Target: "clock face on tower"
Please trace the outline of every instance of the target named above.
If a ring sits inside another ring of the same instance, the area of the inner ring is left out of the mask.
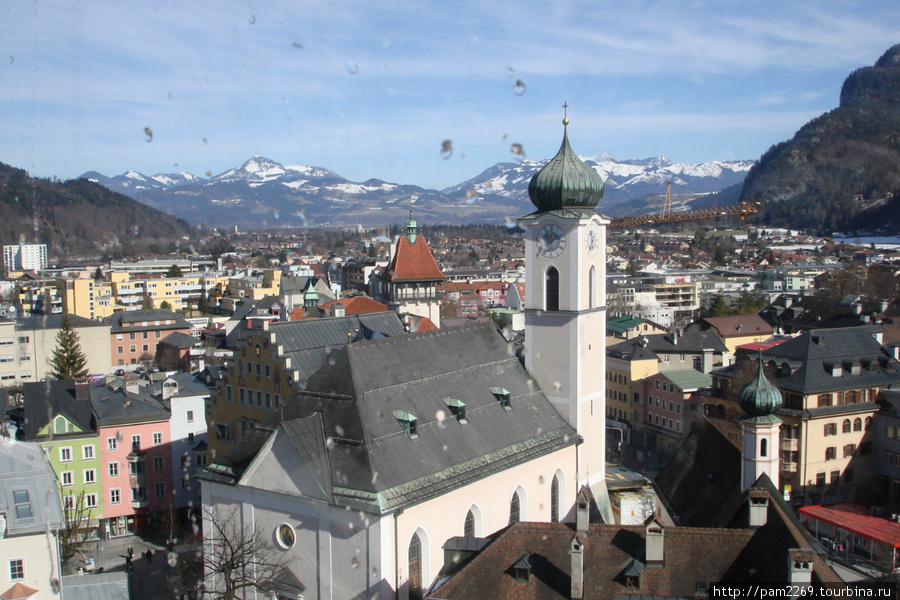
[[[559,226],[552,224],[542,227],[538,232],[536,241],[537,243],[538,252],[544,256],[552,258],[558,256],[563,252],[566,242],[565,234]]]
[[[599,230],[594,224],[589,224],[585,237],[585,248],[589,256],[593,256],[597,253],[599,246]]]

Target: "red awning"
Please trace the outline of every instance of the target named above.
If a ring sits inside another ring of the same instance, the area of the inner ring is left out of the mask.
[[[850,502],[843,502],[834,504],[810,506],[800,508],[801,517],[809,517],[837,527],[853,534],[892,548],[900,548],[900,524],[885,518],[871,515],[868,508],[862,505]]]

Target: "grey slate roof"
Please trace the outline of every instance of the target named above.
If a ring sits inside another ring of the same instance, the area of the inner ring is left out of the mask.
[[[579,442],[581,437],[560,416],[509,349],[506,341],[492,323],[355,343],[334,349],[325,365],[309,379],[305,389],[283,402],[285,430],[297,446],[306,443],[301,453],[305,461],[323,474],[323,486],[332,486],[331,502],[385,513],[417,503],[499,471]],[[241,472],[269,434],[259,431],[224,454],[212,473]],[[416,417],[418,437],[413,439],[405,432],[393,411],[403,411]],[[452,397],[465,403],[468,423],[461,425],[443,399]],[[511,410],[504,409],[490,388],[501,387],[510,392]],[[262,427],[276,427],[280,415],[274,415]]]
[[[104,318],[103,322],[110,326],[111,333],[133,332],[147,330],[170,329],[190,329],[191,325],[181,314],[162,309],[152,309],[150,310],[123,311]],[[164,324],[166,320],[174,321],[168,325]],[[159,326],[154,323],[160,321]],[[147,322],[146,326],[141,324]]]
[[[55,531],[61,529],[64,523],[59,497],[56,488],[56,477],[39,443],[17,442],[0,438],[0,513],[6,513],[7,536],[37,534],[47,530]],[[14,492],[23,490],[28,492],[27,500],[30,507],[30,515],[18,515]]]
[[[75,392],[75,382],[71,380],[50,380],[43,382],[28,382],[23,384],[23,400],[25,419],[24,434],[26,440],[33,440],[39,431],[45,427],[52,419],[61,414],[86,432],[92,431],[94,427],[92,406],[88,397],[81,399],[76,399]],[[58,437],[73,434],[53,434]]]
[[[686,330],[682,335],[676,337],[673,333],[644,335],[607,347],[608,355],[632,360],[644,358],[658,357],[663,354],[698,354],[706,350],[711,350],[715,353],[727,353],[727,346],[711,331]]]
[[[184,349],[191,348],[201,343],[199,339],[189,335],[176,331],[175,331],[162,338],[159,343],[180,349]]]
[[[344,317],[328,318],[276,323],[270,324],[269,331],[275,334],[275,343],[283,347],[283,353],[291,358],[291,368],[298,371],[298,379],[303,382],[324,364],[329,350],[348,344],[348,332],[352,342],[386,337],[401,336],[407,333],[399,315],[393,311],[386,312],[349,315]]]
[[[885,386],[900,383],[900,365],[872,336],[870,327],[850,327],[812,330],[766,350],[762,354],[770,381],[781,389],[807,394]],[[832,366],[841,366],[841,376],[832,376]],[[850,373],[854,362],[858,364],[860,371],[856,376]],[[727,374],[729,367],[720,371]]]
[[[16,320],[16,330],[23,330],[32,331],[39,330],[56,330],[60,328],[64,314],[52,314],[50,315],[38,315]],[[91,327],[108,327],[108,324],[101,322],[88,319],[74,314],[68,315],[71,326],[76,329]]]
[[[138,386],[138,393],[127,392],[124,384],[121,380],[117,380],[111,384],[107,385],[101,380],[91,385],[91,400],[97,419],[98,425],[103,427],[115,425],[169,420],[170,412],[160,400],[152,395],[148,386]]]

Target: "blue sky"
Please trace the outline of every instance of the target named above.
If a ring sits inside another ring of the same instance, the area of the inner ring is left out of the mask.
[[[466,180],[497,163],[515,160],[511,144],[521,144],[528,159],[550,158],[560,146],[563,101],[569,103],[569,137],[575,152],[588,157],[607,152],[621,159],[664,155],[677,162],[758,158],[770,145],[787,139],[808,120],[837,106],[842,80],[855,68],[871,65],[891,46],[900,42],[900,3],[895,0],[847,1],[556,1],[290,1],[0,1],[0,161],[44,177],[72,178],[92,169],[111,176],[132,169],[148,174],[181,171],[218,174],[258,154],[279,162],[329,168],[354,182],[373,178],[440,189]],[[452,143],[452,154],[440,153],[445,139]]]

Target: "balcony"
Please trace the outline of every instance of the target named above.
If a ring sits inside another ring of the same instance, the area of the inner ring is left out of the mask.
[[[144,508],[149,507],[149,500],[146,496],[142,498],[138,498],[132,499],[131,503],[131,507],[135,509]]]
[[[780,445],[780,449],[784,451],[797,451],[799,447],[798,439],[790,438],[781,439]]]
[[[785,473],[796,473],[798,469],[798,463],[781,463],[781,471]]]

